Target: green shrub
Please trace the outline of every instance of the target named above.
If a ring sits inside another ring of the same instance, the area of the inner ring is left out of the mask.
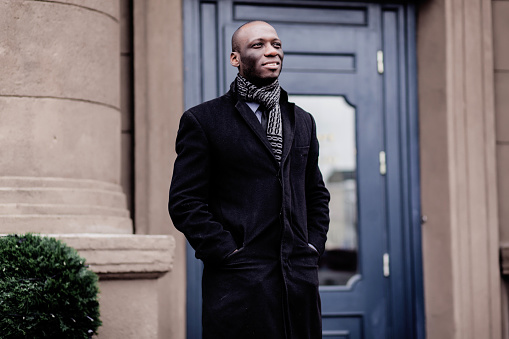
[[[85,260],[78,255],[76,250],[53,238],[39,236],[31,234],[24,235],[11,235],[0,237],[0,337],[5,339],[12,338],[91,338],[101,324],[99,317],[98,289],[97,276],[84,265]]]

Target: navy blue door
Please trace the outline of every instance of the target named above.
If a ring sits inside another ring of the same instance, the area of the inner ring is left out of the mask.
[[[186,108],[225,93],[238,71],[229,65],[230,38],[236,28],[246,21],[263,20],[273,24],[282,40],[285,53],[283,70],[280,80],[282,87],[290,93],[290,99],[314,115],[320,144],[320,166],[331,195],[331,224],[325,253],[320,262],[320,276],[323,322],[323,338],[423,338],[422,294],[420,266],[418,180],[416,171],[417,153],[416,117],[412,75],[412,7],[401,5],[361,3],[284,1],[280,2],[254,1],[195,1],[187,3],[185,10]],[[201,264],[195,260],[193,250],[188,250],[188,338],[200,338],[200,288]]]

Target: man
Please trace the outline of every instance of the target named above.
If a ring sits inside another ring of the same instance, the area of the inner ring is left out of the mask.
[[[202,286],[203,302],[203,338],[223,339],[270,338],[321,338],[321,321],[317,271],[319,255],[323,252],[329,220],[328,211],[329,194],[325,187],[318,166],[318,146],[314,121],[311,115],[289,102],[286,92],[280,88],[278,78],[282,68],[283,56],[282,44],[274,28],[265,22],[255,21],[241,26],[232,37],[231,63],[239,72],[228,93],[218,98],[189,109],[182,115],[176,143],[177,156],[169,195],[169,211],[176,228],[183,232],[196,252],[196,257],[204,262]]]

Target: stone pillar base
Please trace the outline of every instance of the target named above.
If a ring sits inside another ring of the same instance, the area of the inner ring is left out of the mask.
[[[99,274],[100,302],[100,314],[103,325],[98,329],[99,338],[116,339],[157,339],[159,334],[158,327],[158,290],[157,285],[158,279],[171,270],[173,262],[175,242],[173,237],[164,235],[122,235],[100,234],[50,234],[77,250],[85,259],[91,270]]]
[[[93,180],[54,178],[13,177],[0,177],[0,228],[3,233],[23,233],[27,232],[48,233],[77,233],[81,232],[98,233],[132,233],[132,222],[129,216],[129,211],[125,208],[126,204],[125,197],[119,185]]]

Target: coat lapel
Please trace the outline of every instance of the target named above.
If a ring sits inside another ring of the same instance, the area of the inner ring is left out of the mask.
[[[272,149],[270,144],[267,138],[266,133],[263,129],[260,123],[253,112],[247,105],[247,104],[239,100],[238,100],[235,106],[237,110],[242,117],[250,128],[266,149],[271,157],[277,163],[273,155]]]
[[[281,108],[283,131],[283,145],[282,164],[290,152],[294,137],[295,125],[295,107],[293,103],[288,103],[286,92],[282,90],[281,97],[282,97],[281,104]],[[230,94],[237,99],[236,102],[235,107],[239,113],[269,153],[274,162],[277,166],[277,161],[273,154],[272,148],[267,138],[266,134],[256,116],[246,103],[238,99],[234,92]]]

